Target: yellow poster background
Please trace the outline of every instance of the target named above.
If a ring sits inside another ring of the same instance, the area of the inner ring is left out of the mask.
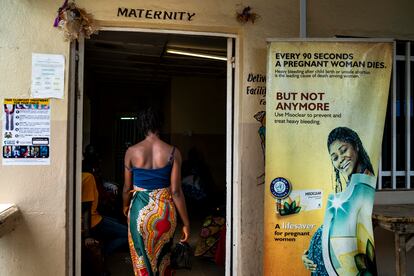
[[[292,41],[282,42],[278,41],[269,43],[268,50],[266,112],[266,167],[264,227],[264,275],[310,275],[309,271],[305,269],[301,259],[302,254],[308,248],[310,240],[315,231],[323,222],[327,197],[334,189],[334,173],[327,147],[327,137],[331,130],[340,126],[351,128],[359,135],[368,154],[377,176],[391,72],[393,46],[392,42],[350,41]],[[277,201],[270,191],[271,181],[278,177],[283,177],[292,184],[293,190],[322,190],[321,208],[280,217],[276,210]],[[285,233],[306,232],[300,229],[281,229],[282,225],[291,224],[314,225],[307,236],[287,236],[295,241],[275,241],[275,237],[285,237]],[[309,104],[328,104],[328,110],[293,110],[293,103],[302,103],[313,109]],[[315,100],[307,100],[300,97],[301,94],[309,95],[314,92]],[[302,118],[311,122],[295,123]],[[295,117],[295,114],[305,115],[305,117]],[[286,112],[294,114],[286,117]]]

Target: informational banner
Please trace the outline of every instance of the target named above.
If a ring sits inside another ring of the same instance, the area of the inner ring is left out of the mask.
[[[50,137],[50,104],[48,99],[4,99],[3,110],[3,140],[2,147],[3,165],[50,165],[49,155]]]
[[[376,275],[375,249],[371,219],[383,133],[392,64],[393,43],[389,42],[346,40],[323,40],[317,41],[296,40],[292,41],[276,41],[269,43],[268,50],[266,112],[266,153],[264,235],[264,275]]]

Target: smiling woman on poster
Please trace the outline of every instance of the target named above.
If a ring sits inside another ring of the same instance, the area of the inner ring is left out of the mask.
[[[339,127],[332,130],[329,135],[327,141],[328,150],[333,167],[335,182],[335,193],[329,195],[325,214],[324,223],[315,233],[310,242],[309,248],[302,257],[305,268],[311,271],[311,275],[377,275],[376,271],[373,236],[371,217],[375,190],[376,180],[370,159],[357,133],[348,127]],[[344,188],[341,179],[347,184]]]

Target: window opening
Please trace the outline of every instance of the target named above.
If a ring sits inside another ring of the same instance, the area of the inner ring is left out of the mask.
[[[413,189],[414,178],[413,149],[412,141],[413,117],[413,88],[414,76],[412,68],[414,63],[413,42],[409,41],[396,41],[395,46],[394,65],[387,110],[385,124],[382,148],[382,158],[380,164],[380,176],[377,188],[380,190],[400,190]]]

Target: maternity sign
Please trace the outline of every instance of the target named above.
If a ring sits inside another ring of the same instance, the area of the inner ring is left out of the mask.
[[[375,248],[371,219],[378,169],[392,65],[393,42],[343,40],[318,40],[270,41],[268,48],[266,111],[266,166],[264,232],[264,275],[376,275]]]

